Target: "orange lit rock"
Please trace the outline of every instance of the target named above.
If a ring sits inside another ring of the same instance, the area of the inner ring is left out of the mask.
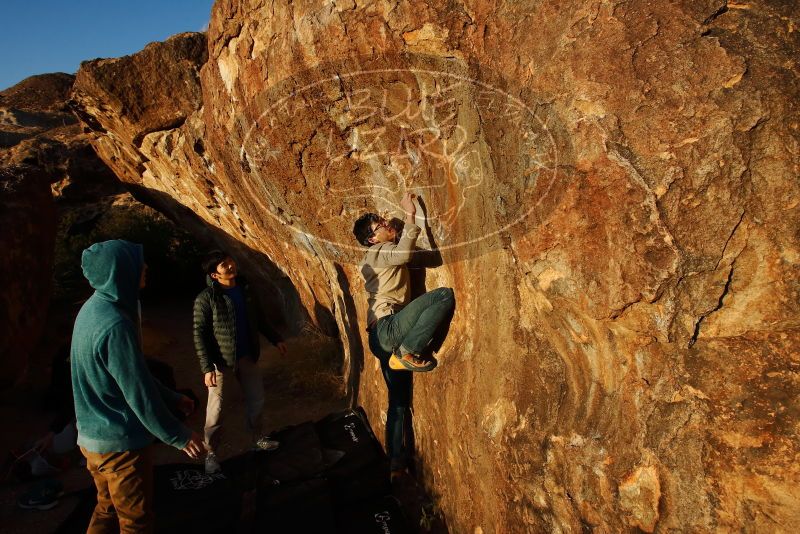
[[[645,532],[653,533],[659,517],[658,507],[660,496],[660,485],[656,468],[652,466],[639,467],[619,485],[620,506],[630,517],[629,524],[640,529]]]
[[[786,2],[726,6],[724,2],[622,3],[251,2],[216,2],[203,49],[200,35],[181,35],[125,59],[88,63],[78,75],[74,96],[99,154],[126,181],[144,189],[156,205],[192,225],[199,221],[250,257],[250,266],[262,281],[288,277],[286,302],[295,302],[298,326],[334,323],[342,341],[346,384],[378,428],[386,401],[383,380],[366,344],[364,288],[354,264],[360,253],[350,233],[353,218],[364,210],[393,211],[405,188],[422,195],[432,231],[420,244],[440,247],[443,266],[413,272],[420,287],[454,286],[458,305],[436,372],[415,379],[414,419],[418,472],[455,532],[652,531],[793,531],[799,529],[798,384],[800,344],[798,136],[797,12]],[[140,96],[152,109],[131,107]]]

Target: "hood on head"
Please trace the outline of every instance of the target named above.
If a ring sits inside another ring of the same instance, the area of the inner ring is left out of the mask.
[[[92,245],[83,251],[81,264],[84,275],[99,296],[106,300],[117,303],[129,310],[136,311],[141,275],[144,265],[143,249],[141,245],[122,240],[111,240]]]

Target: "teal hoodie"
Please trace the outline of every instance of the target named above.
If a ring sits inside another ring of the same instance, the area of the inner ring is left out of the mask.
[[[192,433],[170,413],[164,401],[177,402],[180,395],[166,388],[153,378],[147,367],[141,350],[138,323],[138,300],[139,284],[144,262],[142,246],[118,239],[95,244],[82,252],[82,271],[95,291],[82,307],[75,321],[71,349],[71,371],[78,431],[78,444],[88,450],[97,453],[117,452],[140,449],[152,443],[154,437],[179,449],[185,448]]]

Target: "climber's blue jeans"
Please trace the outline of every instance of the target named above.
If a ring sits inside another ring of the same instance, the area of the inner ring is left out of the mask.
[[[419,354],[430,342],[436,329],[448,315],[454,306],[453,290],[449,288],[440,288],[421,295],[396,314],[381,318],[369,334],[370,351],[380,360],[382,372],[388,391],[388,403],[385,441],[392,469],[398,469],[404,467],[406,460],[405,432],[406,418],[411,406],[413,382],[413,373],[408,371],[396,371],[391,369],[388,364],[390,356],[399,349],[410,353]]]
[[[382,373],[387,386],[389,402],[387,413],[385,441],[392,470],[404,468],[407,460],[407,453],[405,429],[407,424],[406,419],[408,413],[410,422],[410,411],[413,387],[413,373],[408,371],[396,371],[391,369],[388,364],[389,354],[384,358],[380,358]]]
[[[452,289],[444,287],[427,292],[412,301],[401,310],[392,315],[386,316],[379,319],[374,329],[377,333],[378,340],[383,349],[394,353],[400,356],[407,354],[420,355],[432,340],[435,331],[452,310],[454,305],[454,294]]]

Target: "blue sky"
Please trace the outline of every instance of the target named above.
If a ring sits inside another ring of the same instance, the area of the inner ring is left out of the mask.
[[[31,75],[53,72],[76,73],[81,61],[101,57],[116,57],[130,54],[142,49],[148,42],[164,40],[171,35],[186,31],[202,31],[207,26],[213,0],[71,0],[27,0],[1,0],[0,5],[0,20],[3,26],[0,35],[0,91]]]

